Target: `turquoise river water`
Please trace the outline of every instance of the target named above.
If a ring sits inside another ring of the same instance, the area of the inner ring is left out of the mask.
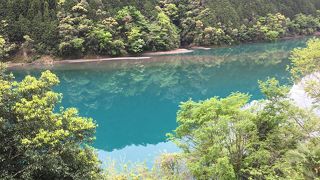
[[[269,77],[276,77],[283,83],[289,84],[289,73],[285,70],[289,62],[288,58],[291,50],[297,47],[305,47],[306,38],[268,43],[249,44],[209,50],[197,50],[191,53],[166,56],[155,56],[150,59],[142,60],[128,60],[60,65],[48,68],[58,75],[61,82],[55,90],[63,94],[62,106],[78,108],[82,116],[91,117],[97,122],[98,126],[96,134],[96,140],[93,145],[98,151],[100,159],[104,161],[110,158],[120,163],[129,162],[145,162],[150,167],[156,156],[164,152],[177,152],[178,150],[174,144],[166,141],[166,133],[171,132],[176,128],[176,114],[180,102],[190,99],[201,100],[216,96],[224,97],[231,93],[237,91],[252,94],[252,100],[263,98],[258,88],[257,80],[265,80]],[[39,68],[31,67],[30,68],[16,69],[12,70],[19,81],[27,74],[38,76],[46,67]]]

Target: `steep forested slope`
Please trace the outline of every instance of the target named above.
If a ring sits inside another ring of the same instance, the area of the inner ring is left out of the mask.
[[[255,0],[201,0],[201,2],[204,6],[212,11],[212,15],[218,19],[220,18],[224,21],[235,19],[242,19],[247,18],[253,15],[260,15],[264,16],[270,13],[275,13],[279,12],[289,17],[293,17],[296,13],[304,13],[308,14],[317,12],[315,11],[320,8],[320,2],[316,0]],[[181,4],[190,3],[193,1],[177,0],[127,0],[129,1],[121,0],[88,0],[89,3],[97,7],[99,6],[107,8],[111,12],[115,12],[122,7],[130,5],[136,7],[140,10],[146,15],[150,15],[154,11],[154,7],[160,2],[175,2]]]
[[[202,4],[211,11],[210,16],[213,20],[218,21],[226,22],[230,21],[234,23],[238,22],[256,15],[264,16],[270,13],[275,13],[279,12],[283,14],[288,17],[292,17],[298,13],[312,14],[316,12],[316,10],[320,8],[320,1],[314,0],[251,0],[201,0]],[[147,16],[151,16],[154,12],[154,7],[160,3],[158,2],[167,2],[180,4],[182,5],[186,4],[190,4],[194,1],[178,0],[130,0],[126,1],[122,0],[98,0],[100,1],[90,0],[89,3],[95,4],[96,7],[101,6],[107,8],[109,12],[115,12],[121,8],[121,7],[131,5],[137,7],[141,11]]]
[[[219,21],[226,22],[230,21],[234,23],[240,22],[246,19],[250,19],[252,17],[257,15],[261,16],[265,16],[269,13],[280,13],[286,16],[291,18],[298,13],[302,13],[309,14],[315,13],[317,9],[319,9],[320,5],[319,1],[315,0],[280,0],[282,1],[276,0],[206,0],[203,4],[212,11],[212,15],[213,19]]]
[[[218,45],[263,40],[274,40],[287,35],[302,34],[311,34],[320,29],[320,13],[316,10],[320,8],[320,2],[316,0],[219,0],[131,0],[127,1],[121,0],[9,0],[0,3],[0,58],[4,59],[13,54],[21,54],[26,57],[32,55],[47,54],[65,57],[80,57],[87,54],[106,55],[117,56],[127,54],[138,54],[144,51],[171,50],[180,46],[197,45]]]

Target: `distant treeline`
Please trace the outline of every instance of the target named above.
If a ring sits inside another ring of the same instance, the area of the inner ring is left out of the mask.
[[[275,40],[284,36],[312,34],[320,29],[320,13],[316,10],[320,8],[320,2],[316,0],[287,0],[283,1],[269,0],[167,0],[160,1],[156,0],[132,0],[126,1],[112,0],[11,0],[0,3],[0,59],[6,59],[16,53],[32,59],[43,54],[72,58],[88,55],[96,55],[119,56],[127,54],[137,54],[147,51],[171,50],[180,46],[201,45],[207,46],[266,40]]]

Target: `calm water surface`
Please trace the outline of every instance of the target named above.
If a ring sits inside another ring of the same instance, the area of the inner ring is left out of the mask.
[[[147,60],[129,60],[82,64],[63,65],[50,68],[60,79],[61,83],[55,90],[62,93],[64,98],[61,105],[65,107],[75,107],[79,109],[81,115],[94,118],[98,125],[94,147],[98,149],[100,158],[104,161],[107,157],[122,162],[145,162],[150,166],[156,156],[164,152],[175,152],[179,150],[171,143],[166,141],[166,133],[170,132],[176,128],[176,114],[180,102],[190,99],[197,100],[203,100],[215,96],[225,97],[232,92],[240,92],[252,94],[252,100],[263,98],[257,87],[257,80],[265,80],[269,77],[276,77],[283,83],[289,83],[286,67],[289,63],[288,57],[290,52],[293,48],[305,46],[306,39],[300,39],[269,43],[252,44],[209,50],[198,50],[194,52],[181,55],[163,56],[157,56]],[[18,80],[30,73],[37,76],[44,68],[26,68],[13,70]]]

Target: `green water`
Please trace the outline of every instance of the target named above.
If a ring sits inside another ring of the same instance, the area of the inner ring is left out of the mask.
[[[285,69],[289,63],[288,59],[289,53],[293,48],[305,46],[306,39],[300,39],[269,43],[252,44],[209,50],[198,50],[192,53],[168,56],[158,56],[145,60],[134,60],[114,61],[84,64],[60,65],[50,69],[60,77],[61,84],[54,90],[63,93],[64,97],[61,105],[65,107],[75,107],[79,109],[81,115],[94,118],[98,124],[95,142],[93,146],[98,149],[100,158],[104,160],[107,156],[122,162],[133,162],[144,161],[150,165],[156,156],[163,152],[175,152],[179,150],[171,143],[166,141],[166,133],[170,132],[176,128],[176,114],[180,102],[190,99],[201,100],[215,96],[225,97],[232,92],[238,91],[251,94],[253,100],[262,98],[257,85],[257,80],[265,80],[269,77],[277,77],[282,83],[288,83],[289,73]],[[27,74],[38,75],[43,68],[25,68],[13,70],[18,80]]]

